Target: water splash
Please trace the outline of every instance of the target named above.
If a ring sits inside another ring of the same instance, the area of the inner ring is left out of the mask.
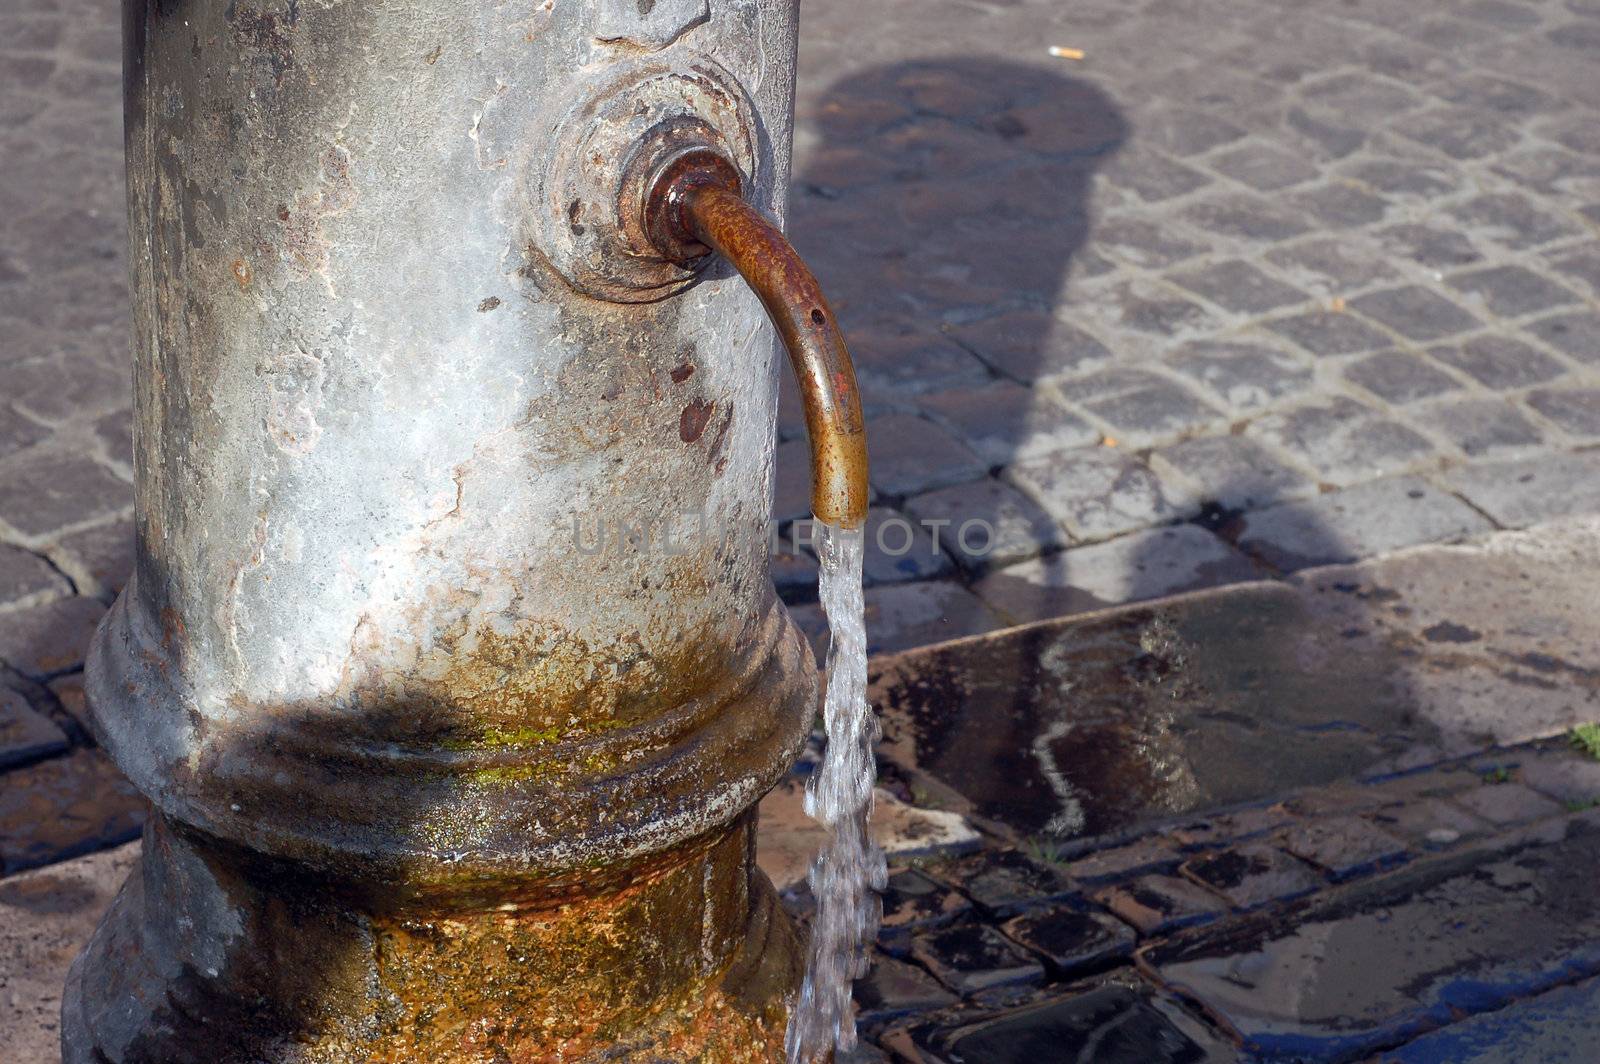
[[[841,529],[818,521],[816,542],[820,563],[819,596],[830,625],[824,721],[828,744],[821,764],[807,782],[805,812],[827,829],[826,839],[811,867],[808,879],[817,904],[806,976],[785,1036],[788,1064],[808,1064],[827,1059],[830,1050],[847,1051],[857,1043],[851,986],[869,964],[866,949],[876,934],[886,873],[884,856],[868,835],[876,770],[873,746],[879,735],[877,719],[866,701],[866,653],[862,570],[865,540],[862,530]]]

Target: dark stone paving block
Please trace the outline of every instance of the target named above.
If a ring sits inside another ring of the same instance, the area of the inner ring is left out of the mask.
[[[1187,508],[1185,498],[1165,485],[1155,473],[1118,449],[1104,447],[1063,453],[1009,467],[1004,476],[1043,507],[1072,534],[1081,539],[1097,539],[1143,528],[1182,516]]]
[[[132,486],[86,455],[61,444],[46,443],[0,460],[0,498],[26,501],[26,505],[9,505],[5,519],[25,535],[45,535],[63,527],[111,516],[132,504]]]
[[[1415,476],[1370,481],[1336,492],[1287,503],[1246,515],[1236,538],[1240,548],[1263,559],[1283,573],[1318,565],[1341,563],[1423,543],[1447,541],[1490,530],[1494,527],[1471,507]]]
[[[1473,0],[1459,7],[1460,13],[1463,17],[1508,30],[1518,30],[1535,26],[1541,21],[1537,11],[1523,4],[1507,2],[1507,0]]]
[[[0,660],[27,676],[42,680],[81,665],[89,642],[106,606],[98,600],[82,597],[56,599],[42,605],[0,614]]]
[[[925,414],[948,429],[989,465],[997,466],[1062,450],[1097,443],[1101,433],[1063,407],[1041,390],[1027,388],[1010,381],[998,381],[984,387],[929,395],[920,402]]]
[[[918,583],[868,588],[865,594],[865,613],[868,629],[867,649],[869,654],[896,652],[990,632],[1005,626],[1005,620],[964,587],[949,581],[930,580]]]
[[[120,592],[132,572],[136,539],[131,519],[118,519],[106,524],[84,529],[62,538],[54,555],[63,569],[69,573],[82,593],[100,595],[108,598]]]
[[[1557,360],[1522,342],[1499,335],[1485,335],[1458,345],[1446,345],[1430,348],[1429,355],[1440,362],[1460,370],[1492,390],[1508,391],[1546,382],[1566,372],[1566,368]]]
[[[1220,852],[1203,854],[1190,859],[1183,867],[1184,874],[1225,897],[1237,908],[1250,909],[1274,902],[1296,898],[1312,892],[1322,885],[1322,879],[1303,862],[1270,845],[1258,843],[1234,847]]]
[[[1481,837],[1492,830],[1489,822],[1442,798],[1421,798],[1403,804],[1380,809],[1370,814],[1372,820],[1390,834],[1417,848],[1431,850],[1443,850],[1464,841]]]
[[[1499,457],[1541,446],[1544,441],[1541,433],[1508,401],[1501,399],[1458,399],[1444,402],[1410,412],[1411,420],[1448,439],[1470,457]]]
[[[1159,835],[1151,835],[1125,845],[1098,851],[1072,859],[1068,865],[1069,874],[1075,882],[1091,885],[1110,883],[1144,873],[1174,871],[1183,858],[1176,848]]]
[[[1367,133],[1361,129],[1327,120],[1300,107],[1291,107],[1286,114],[1287,125],[1312,145],[1312,154],[1327,160],[1342,159],[1358,151],[1367,142]]]
[[[957,999],[925,971],[913,965],[880,954],[875,956],[868,974],[855,983],[854,997],[859,1009],[858,1022],[871,1025],[918,1012],[947,1007],[956,1003]]]
[[[912,497],[905,504],[906,512],[928,529],[937,526],[941,533],[939,547],[953,555],[964,569],[975,574],[1010,565],[1065,545],[1066,538],[1054,521],[1040,506],[1008,484],[989,478]]]
[[[947,574],[952,568],[951,561],[940,546],[936,545],[929,530],[918,521],[888,507],[871,507],[864,527],[865,553],[863,561],[863,574],[866,585],[872,586],[932,578]]]
[[[1308,181],[1318,176],[1319,170],[1301,155],[1284,150],[1264,141],[1254,141],[1213,157],[1207,164],[1214,170],[1261,192],[1275,191]]]
[[[1477,262],[1483,258],[1466,235],[1458,230],[1437,228],[1425,225],[1408,223],[1389,227],[1375,234],[1380,244],[1393,255],[1405,258],[1434,269],[1452,269]]]
[[[1171,379],[1145,370],[1119,368],[1099,371],[1082,378],[1060,383],[1059,390],[1069,400],[1109,425],[1120,443],[1135,444],[1170,437],[1187,430],[1220,419],[1220,411]]]
[[[1455,192],[1463,180],[1454,167],[1439,163],[1421,161],[1377,158],[1351,164],[1344,172],[1388,195],[1431,202],[1440,196]]]
[[[1446,484],[1505,527],[1518,528],[1556,517],[1600,510],[1600,453],[1544,455],[1516,460],[1475,463],[1445,473]]]
[[[0,770],[62,752],[67,748],[67,738],[58,726],[30,708],[26,700],[18,693],[6,688],[0,688]]]
[[[996,371],[1026,383],[1045,377],[1087,370],[1111,362],[1112,354],[1101,342],[1083,331],[1040,312],[1018,311],[951,328],[949,335]]]
[[[915,869],[903,869],[893,872],[888,878],[886,889],[882,893],[882,918],[880,926],[882,932],[896,933],[947,923],[969,910],[972,906],[960,892],[949,886],[937,882]]]
[[[1374,224],[1383,220],[1390,206],[1385,199],[1349,185],[1336,183],[1294,192],[1289,200],[1329,229],[1348,229]]]
[[[1249,561],[1212,533],[1191,523],[1178,526],[1152,529],[1021,563],[989,574],[974,587],[981,597],[1016,623],[1061,616],[1197,589],[1253,580],[1259,575]]]
[[[1368,356],[1346,366],[1343,371],[1345,378],[1391,404],[1402,405],[1459,390],[1461,386],[1455,379],[1416,355],[1395,351],[1385,351]]]
[[[1311,388],[1313,375],[1310,368],[1285,352],[1258,344],[1204,341],[1184,345],[1165,358],[1168,365],[1205,388],[1235,412],[1247,412],[1267,406],[1281,398]]]
[[[1454,80],[1435,91],[1437,95],[1452,103],[1483,111],[1490,111],[1519,116],[1526,116],[1549,110],[1558,110],[1560,106],[1555,98],[1537,89],[1501,78],[1483,74],[1472,74]]]
[[[1332,294],[1346,288],[1362,287],[1377,282],[1394,280],[1397,275],[1378,255],[1364,249],[1354,248],[1348,240],[1319,238],[1286,247],[1275,248],[1264,256],[1268,262],[1284,270],[1291,279],[1303,284],[1313,279],[1322,291]]]
[[[1069,997],[1056,998],[952,1029],[925,1028],[916,1032],[915,1064],[1162,1064],[1201,1064],[1211,1058],[1192,1031],[1185,1032],[1138,990],[1112,984]]]
[[[1139,134],[1153,145],[1175,156],[1184,157],[1201,154],[1247,136],[1245,130],[1221,116],[1201,108],[1169,107],[1144,120]]]
[[[50,434],[51,430],[8,407],[0,406],[0,454],[14,454],[47,438]]]
[[[804,549],[797,550],[786,540],[782,540],[779,548],[770,554],[770,570],[773,583],[785,601],[802,601],[816,598],[818,578],[818,564],[816,559]]]
[[[1327,400],[1308,403],[1260,418],[1249,426],[1246,434],[1280,446],[1307,463],[1330,483],[1345,485],[1370,480],[1373,476],[1398,470],[1428,454],[1432,446],[1414,431],[1349,399],[1337,396]]]
[[[1600,873],[1600,830],[1574,820],[1565,839],[1496,856],[1473,854],[1433,862],[1354,887],[1284,917],[1276,913],[1145,949],[1141,959],[1165,984],[1197,1000],[1242,1036],[1245,1051],[1267,1060],[1352,1060],[1468,1014],[1484,1013],[1557,984],[1600,971],[1600,914],[1591,903],[1593,882]]]
[[[1257,268],[1241,260],[1232,260],[1170,275],[1175,283],[1229,310],[1241,313],[1261,313],[1285,306],[1306,301],[1309,297],[1303,292],[1265,274]]]
[[[0,542],[0,605],[8,605],[25,600],[36,601],[69,592],[71,587],[54,568],[42,558],[28,551]]]
[[[1104,297],[1118,313],[1119,323],[1128,329],[1154,337],[1173,337],[1185,332],[1205,329],[1215,324],[1213,317],[1197,303],[1176,295],[1170,290],[1141,280],[1116,285]]]
[[[1286,338],[1312,354],[1319,356],[1340,356],[1375,350],[1389,346],[1391,341],[1386,335],[1350,313],[1318,310],[1261,323],[1268,329]]]
[[[1458,291],[1480,295],[1491,312],[1504,317],[1522,316],[1577,302],[1579,298],[1567,289],[1521,266],[1507,265],[1453,275],[1446,280]]]
[[[1000,851],[986,850],[927,868],[929,875],[958,889],[989,914],[1002,916],[1016,913],[1029,906],[1061,900],[1072,895],[1076,889],[1063,875],[1013,850]]]
[[[1489,115],[1467,108],[1446,107],[1406,116],[1394,124],[1394,129],[1404,137],[1437,149],[1457,160],[1479,159],[1512,148],[1519,139],[1514,123],[1500,117]]]
[[[870,475],[874,490],[889,496],[909,495],[982,477],[987,469],[986,464],[947,432],[926,419],[906,414],[891,414],[870,421],[868,428],[873,444]]]
[[[1526,396],[1527,404],[1571,436],[1587,441],[1600,437],[1600,388],[1570,388],[1566,389],[1536,389]]]
[[[1117,187],[1128,190],[1147,203],[1158,202],[1193,192],[1209,183],[1211,179],[1195,169],[1152,149],[1142,149],[1135,146],[1121,152],[1100,171],[1105,179]]]
[[[1555,315],[1523,326],[1523,328],[1554,348],[1579,361],[1593,365],[1600,365],[1600,313],[1585,310]]]
[[[1413,285],[1364,295],[1350,301],[1351,308],[1410,339],[1426,341],[1439,339],[1477,327],[1480,323],[1472,315],[1443,297],[1423,288]]]
[[[1149,875],[1096,892],[1095,899],[1147,937],[1209,921],[1228,910],[1226,903],[1208,891],[1187,880],[1168,875]]]
[[[99,750],[81,750],[12,770],[0,778],[0,874],[8,874],[127,842],[138,836],[145,809],[144,801]]]
[[[1301,96],[1310,103],[1346,119],[1386,120],[1401,112],[1413,109],[1423,102],[1423,98],[1407,86],[1363,72],[1331,74],[1301,88]]]
[[[1576,281],[1594,295],[1600,296],[1600,248],[1590,246],[1553,256],[1551,262],[1551,267],[1563,275]]]
[[[1202,229],[1219,235],[1275,244],[1310,231],[1310,222],[1283,206],[1263,197],[1241,195],[1219,197],[1192,204],[1183,211],[1184,218]]]
[[[1507,827],[1528,823],[1562,813],[1563,808],[1560,804],[1519,783],[1511,782],[1487,782],[1484,786],[1468,790],[1453,796],[1453,800],[1475,815],[1499,827]]]
[[[1167,227],[1137,218],[1115,218],[1102,223],[1093,230],[1093,239],[1096,247],[1146,269],[1162,269],[1210,250],[1206,245],[1175,234]]]
[[[1245,841],[1295,822],[1296,818],[1282,802],[1267,806],[1245,809],[1188,822],[1169,830],[1167,836],[1174,842],[1187,848],[1208,847]]]
[[[849,331],[851,353],[864,402],[883,401],[907,395],[958,388],[981,386],[989,377],[984,367],[967,351],[947,338],[914,333],[853,329]]]
[[[1407,844],[1358,816],[1341,816],[1302,822],[1284,832],[1280,839],[1281,845],[1292,854],[1325,870],[1336,880],[1352,878],[1399,864],[1408,857]]]
[[[1523,1001],[1515,1002],[1496,1012],[1459,1022],[1421,1037],[1401,1048],[1380,1053],[1372,1064],[1578,1064],[1600,1060],[1600,1024],[1595,1024],[1595,1016],[1600,1014],[1600,980],[1592,979],[1570,986],[1557,988]]]
[[[1576,235],[1576,230],[1567,222],[1537,206],[1525,194],[1513,192],[1485,194],[1459,205],[1447,208],[1448,212],[1469,229],[1513,250],[1518,250],[1538,246],[1562,237]]]
[[[1132,951],[1137,936],[1129,926],[1085,904],[1059,904],[1046,909],[1023,914],[1006,922],[1001,928],[1007,937],[1046,958],[1054,977],[1076,974],[1126,958]]]
[[[910,954],[948,988],[962,995],[1001,986],[1018,984],[1035,985],[1043,982],[1045,973],[1042,965],[991,926],[972,923],[962,923],[951,926],[917,933],[911,941]]]

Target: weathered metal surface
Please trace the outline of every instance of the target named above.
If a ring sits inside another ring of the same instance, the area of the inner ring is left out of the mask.
[[[553,221],[545,209],[585,121],[610,128],[609,100],[653,100],[631,137],[699,121],[746,166],[748,197],[769,214],[782,204],[791,114],[796,3],[712,0],[702,21],[670,3],[618,38],[589,4],[126,2],[127,137],[134,301],[138,547],[135,574],[97,636],[86,675],[98,737],[158,811],[142,868],[68,984],[66,1061],[177,1061],[200,1029],[262,1047],[249,1060],[577,1060],[637,1036],[662,1060],[765,1060],[777,1055],[792,947],[784,931],[747,935],[771,915],[744,842],[743,812],[783,773],[810,721],[814,682],[808,653],[770,587],[766,537],[776,399],[773,343],[758,300],[732,275],[676,270],[650,299],[594,298],[574,261],[602,272],[604,252],[579,229],[627,160],[601,156],[588,176],[594,197]],[[260,1004],[236,1022],[226,1018],[225,1002]]]
[[[659,250],[673,260],[690,266],[710,249],[727,259],[758,295],[786,348],[799,388],[811,449],[813,514],[838,527],[859,528],[865,519],[869,498],[865,428],[854,371],[843,335],[814,275],[779,229],[744,199],[743,180],[733,163],[706,146],[688,150],[665,164],[650,182],[643,227]]]

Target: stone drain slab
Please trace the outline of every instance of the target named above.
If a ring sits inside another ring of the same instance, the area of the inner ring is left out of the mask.
[[[1198,810],[1265,801],[1299,788],[1399,771],[1482,749],[1562,733],[1578,722],[1600,719],[1599,614],[1600,519],[1580,519],[1525,532],[1496,533],[1470,545],[1415,548],[1371,562],[1305,571],[1286,583],[1248,584],[975,637],[874,660],[869,695],[883,715],[882,757],[927,804],[962,814],[1001,836],[1069,850],[1081,840]]]

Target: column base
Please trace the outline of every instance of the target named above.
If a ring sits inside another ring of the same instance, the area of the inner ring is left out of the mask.
[[[753,867],[754,812],[724,830],[641,865],[624,888],[594,897],[540,896],[536,884],[490,908],[385,910],[372,884],[331,883],[298,867],[225,847],[153,816],[140,862],[69,974],[63,1005],[63,1064],[522,1064],[526,1062],[781,1062],[788,1006],[799,983],[802,961],[794,933],[767,879]]]

